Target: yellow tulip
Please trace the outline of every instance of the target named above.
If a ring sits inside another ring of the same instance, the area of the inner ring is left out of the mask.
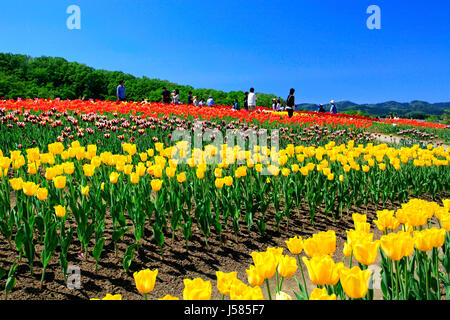
[[[205,174],[204,170],[201,168],[197,168],[196,171],[196,175],[198,179],[203,179]]]
[[[263,294],[261,288],[258,286],[254,287],[247,287],[247,291],[245,293],[243,297],[243,300],[264,300]]]
[[[285,278],[290,278],[294,275],[298,268],[297,261],[295,258],[287,255],[280,257],[278,268],[278,271],[281,276]]]
[[[33,182],[23,182],[22,186],[23,190],[24,193],[28,196],[34,196],[36,193],[39,187],[38,185],[37,185]]]
[[[159,191],[161,189],[163,181],[158,179],[155,179],[151,180],[151,186],[153,191]]]
[[[166,173],[167,177],[172,178],[175,176],[176,169],[175,169],[171,167],[167,167],[166,169]]]
[[[432,250],[433,246],[431,242],[431,235],[429,231],[429,229],[425,229],[425,230],[414,232],[413,238],[414,238],[415,247],[419,250],[424,252]]]
[[[377,211],[377,217],[378,219],[373,221],[377,226],[380,231],[384,231],[387,229],[396,230],[398,227],[400,222],[399,222],[397,218],[394,217],[394,210],[384,210],[380,211]]]
[[[250,288],[241,281],[236,278],[232,280],[229,291],[230,296],[230,300],[244,300],[247,292]]]
[[[140,160],[143,162],[146,162],[148,158],[148,154],[146,153],[139,153]]]
[[[234,280],[237,279],[237,272],[235,272],[225,273],[220,271],[216,271],[217,282],[217,286],[219,291],[222,295],[229,295],[231,286]]]
[[[264,252],[252,252],[251,256],[252,256],[255,267],[260,276],[264,278],[264,279],[268,279],[274,276],[277,266],[278,262],[276,256],[271,252],[266,252],[268,251]]]
[[[214,171],[214,174],[215,178],[221,178],[222,174],[222,169],[218,168],[217,167]]]
[[[59,206],[54,206],[54,208],[56,216],[61,218],[65,216],[66,212],[66,210],[65,206],[57,205]]]
[[[364,297],[367,293],[368,289],[368,280],[371,274],[371,269],[362,270],[357,266],[350,269],[346,267],[340,268],[340,282],[344,291],[350,298],[357,299]]]
[[[89,186],[84,186],[86,187],[81,186],[81,189],[82,195],[86,196],[89,192],[89,188],[90,190]]]
[[[301,236],[295,236],[286,241],[285,242],[291,254],[297,255],[301,253],[303,249],[303,241]]]
[[[432,227],[434,228],[429,229],[431,233],[431,242],[434,248],[442,247],[445,241],[446,230],[444,229],[439,229]]]
[[[367,221],[367,215],[363,214],[354,213],[353,215],[352,213],[352,216],[354,223],[359,222],[361,222],[366,223]]]
[[[303,241],[305,253],[310,257],[326,255],[333,255],[336,249],[336,235],[333,229],[325,232],[323,231],[315,234],[311,237]]]
[[[186,181],[186,173],[184,172],[181,173],[177,175],[177,181],[180,183],[184,183],[182,182]]]
[[[153,270],[153,271],[149,269],[145,269],[138,272],[134,272],[133,276],[135,281],[136,287],[137,289],[140,293],[145,295],[152,291],[153,291],[155,285],[156,279],[158,273],[158,269]]]
[[[265,279],[258,273],[256,268],[254,265],[250,265],[249,269],[246,270],[248,281],[248,282],[252,287],[261,286],[263,283]]]
[[[231,176],[228,176],[224,177],[224,182],[226,186],[231,186],[233,183],[233,178]]]
[[[73,174],[74,170],[74,163],[72,162],[66,162],[64,163],[63,164],[63,169],[65,174],[69,175]]]
[[[388,257],[392,260],[397,261],[406,256],[410,256],[414,250],[414,240],[409,233],[401,231],[397,233],[391,233],[387,235],[382,236],[380,240],[382,249]]]
[[[339,270],[344,266],[342,262],[336,264],[333,260],[329,255],[324,255],[320,256],[315,256],[308,260],[305,256],[302,259],[308,270],[309,275],[312,282],[317,285],[334,285],[338,282],[339,278]]]
[[[57,176],[53,178],[53,182],[55,186],[55,188],[59,189],[63,189],[66,185],[66,177],[64,176]]]
[[[336,294],[328,295],[326,288],[321,288],[323,289],[317,288],[315,288],[311,293],[309,300],[337,300]]]
[[[23,182],[22,178],[18,177],[20,178],[14,178],[9,180],[10,183],[12,187],[15,191],[21,190],[23,186]]]
[[[344,245],[343,249],[343,253],[345,257],[350,257],[352,253],[352,249],[351,245],[347,242],[345,242]]]
[[[372,264],[375,262],[380,244],[379,240],[373,242],[365,241],[356,243],[353,247],[353,254],[356,260],[362,264],[367,266]]]
[[[130,175],[130,180],[132,184],[138,184],[139,182],[139,174],[135,173],[137,172],[132,172]]]
[[[192,280],[190,279],[184,279],[184,283],[185,287],[183,291],[183,300],[211,300],[211,295],[212,289],[210,281],[205,281],[200,278],[196,278]]]
[[[94,175],[95,171],[95,166],[90,164],[85,164],[84,166],[83,164],[83,169],[85,176],[90,177],[92,177]]]
[[[358,231],[366,233],[370,233],[370,223],[364,222],[355,222],[355,230]]]
[[[36,193],[38,199],[42,201],[47,199],[48,195],[48,190],[45,188],[39,188]]]
[[[116,172],[112,172],[110,175],[110,182],[114,184],[117,183],[118,179],[120,175],[120,174]]]

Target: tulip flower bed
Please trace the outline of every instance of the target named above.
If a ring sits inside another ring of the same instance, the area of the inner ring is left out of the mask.
[[[6,294],[15,297],[20,292],[34,296],[28,288],[37,282],[41,292],[54,287],[53,280],[60,286],[71,280],[70,265],[79,264],[90,280],[111,278],[129,287],[130,274],[149,264],[159,266],[160,273],[148,271],[134,276],[138,290],[146,297],[158,274],[165,277],[169,289],[175,279],[162,275],[173,267],[179,276],[187,268],[193,275],[198,272],[209,274],[219,265],[239,265],[239,256],[249,256],[248,247],[262,250],[265,243],[284,241],[289,232],[316,231],[334,226],[336,234],[344,234],[342,224],[349,221],[350,213],[361,210],[375,218],[375,212],[405,202],[413,196],[437,201],[448,196],[450,176],[448,172],[449,150],[429,144],[425,149],[417,145],[397,149],[384,144],[374,146],[372,137],[363,133],[373,120],[326,115],[299,114],[291,119],[260,110],[256,112],[234,111],[229,108],[200,108],[152,104],[81,101],[4,101],[0,114],[0,249],[5,259],[0,261],[0,277]],[[277,130],[281,149],[251,143],[254,136],[261,135],[262,129]],[[269,254],[254,254],[255,267],[268,265],[266,258],[291,268],[293,259],[279,260],[278,249]],[[381,212],[375,223],[379,228],[390,223],[396,229],[394,221],[416,227],[426,224],[414,225],[397,211],[396,217]],[[172,141],[171,136],[179,131],[201,136],[208,143],[199,147],[191,141]],[[385,285],[392,288],[393,278],[405,279],[404,262],[385,272]],[[239,297],[261,297],[261,290],[239,282]],[[446,229],[446,214],[435,204],[425,206]],[[415,281],[403,280],[411,290],[396,294],[419,299],[425,296],[414,291]],[[427,280],[427,298],[438,297],[435,280]],[[342,299],[346,289],[327,284],[324,289]],[[227,144],[230,130],[244,143],[237,146]],[[86,299],[102,289],[95,289],[95,281],[88,281]],[[281,295],[282,283],[280,277],[289,278],[281,269],[274,294]],[[436,251],[426,272],[437,270]],[[308,298],[304,281],[297,298]],[[193,253],[210,262],[197,266]],[[185,282],[186,287],[208,284],[196,280]],[[423,255],[411,261],[423,265],[427,257]],[[273,269],[261,276],[267,285]],[[354,249],[351,240],[345,247],[347,253]],[[383,255],[381,267],[390,263]],[[214,259],[208,259],[208,251],[213,252]],[[393,291],[383,296],[393,299]],[[233,241],[233,251],[226,247]],[[403,209],[409,214],[412,206]],[[449,283],[435,276],[444,285]],[[67,288],[55,291],[68,293]],[[147,277],[153,282],[148,288]]]

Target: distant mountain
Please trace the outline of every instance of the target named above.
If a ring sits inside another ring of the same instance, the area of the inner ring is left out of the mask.
[[[436,103],[430,103],[423,101],[419,101],[415,100],[408,103],[402,103],[394,101],[390,101],[374,104],[359,104],[349,101],[342,101],[336,102],[338,112],[347,111],[354,111],[359,110],[364,113],[367,113],[373,116],[385,116],[392,113],[402,117],[419,117],[434,115],[439,116],[444,114],[445,110],[450,110],[450,102]],[[315,111],[317,108],[317,104],[305,103],[297,104],[297,109],[305,109],[309,111]],[[330,103],[323,106],[327,112],[330,108]]]

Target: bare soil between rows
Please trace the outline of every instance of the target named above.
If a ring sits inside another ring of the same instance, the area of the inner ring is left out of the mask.
[[[302,207],[299,214],[293,210],[288,228],[284,219],[277,232],[273,208],[269,208],[266,221],[267,229],[263,236],[259,234],[255,224],[248,230],[242,220],[239,237],[235,237],[230,221],[228,229],[224,229],[222,234],[223,242],[213,232],[208,238],[209,245],[207,248],[201,232],[193,223],[192,236],[189,242],[189,251],[186,250],[184,237],[181,231],[175,232],[175,242],[171,242],[171,231],[166,235],[166,241],[162,256],[159,248],[153,240],[151,227],[147,224],[139,249],[136,253],[127,274],[122,267],[122,258],[127,247],[134,243],[133,230],[129,230],[125,235],[124,241],[119,241],[117,257],[115,256],[113,243],[111,239],[112,226],[108,218],[105,228],[106,241],[96,273],[95,268],[95,261],[91,254],[84,258],[80,256],[80,244],[75,235],[68,254],[69,265],[79,266],[81,274],[81,289],[69,289],[64,280],[57,253],[53,254],[47,269],[44,285],[40,287],[42,265],[40,261],[41,245],[37,245],[33,276],[30,271],[26,258],[22,258],[16,272],[17,279],[15,287],[8,295],[8,300],[81,300],[104,297],[106,293],[121,294],[123,299],[130,300],[143,299],[135,287],[133,272],[148,268],[159,270],[154,290],[149,295],[149,299],[159,299],[168,294],[182,299],[184,286],[183,279],[201,278],[212,282],[212,299],[222,299],[216,285],[216,271],[230,272],[236,271],[239,279],[247,283],[246,269],[252,264],[251,251],[263,251],[270,246],[279,246],[285,248],[284,254],[289,254],[285,242],[288,238],[299,235],[306,238],[319,231],[335,230],[337,238],[337,249],[333,257],[336,262],[343,260],[342,248],[346,238],[346,230],[353,228],[352,213],[367,213],[369,223],[376,219],[376,211],[383,209],[398,209],[401,204],[396,202],[381,206],[369,205],[367,211],[364,207],[351,207],[348,216],[345,211],[340,220],[334,220],[331,215],[324,215],[324,206],[316,213],[314,226],[311,224],[306,205]],[[11,250],[5,238],[0,235],[0,267],[9,270],[16,258],[17,251]],[[294,291],[299,291],[294,278],[285,280],[282,290],[294,297]],[[0,280],[0,290],[5,291],[6,277]],[[449,194],[441,194],[436,200],[439,204]],[[372,229],[376,239],[380,234],[373,224]],[[263,294],[267,300],[266,287],[262,286]],[[431,197],[423,196],[420,198],[431,201]],[[297,279],[302,279],[297,271]],[[90,251],[94,247],[91,242]],[[310,290],[313,285],[309,283]]]

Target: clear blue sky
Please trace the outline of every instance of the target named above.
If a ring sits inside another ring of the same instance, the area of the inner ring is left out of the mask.
[[[118,70],[138,76],[163,79],[200,88],[212,88],[225,91],[247,90],[252,86],[259,92],[272,93],[285,97],[291,87],[296,88],[296,102],[326,103],[330,100],[349,100],[359,103],[372,103],[394,100],[405,102],[420,100],[435,102],[450,102],[450,0],[392,0],[269,0],[107,0],[32,0],[2,1],[0,8],[0,23],[1,31],[0,52],[20,53],[35,56],[57,56],[87,64],[97,69]],[[70,30],[66,27],[67,7],[74,4],[81,8],[81,30]],[[366,25],[368,6],[375,4],[381,8],[381,30],[369,30]]]

